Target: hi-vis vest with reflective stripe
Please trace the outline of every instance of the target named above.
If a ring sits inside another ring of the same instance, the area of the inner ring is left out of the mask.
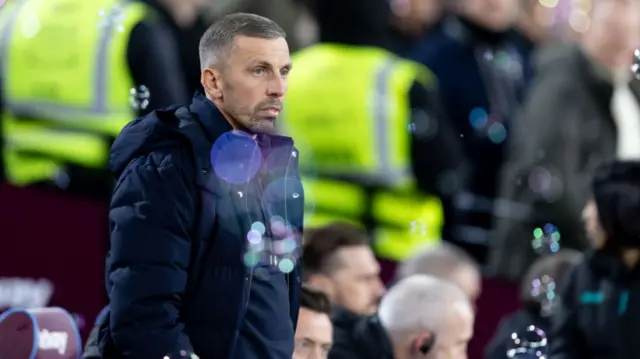
[[[415,80],[431,87],[433,79],[430,71],[418,64],[400,59],[382,49],[321,44],[304,50],[294,56],[295,69],[289,75],[288,91],[283,114],[283,130],[294,138],[302,156],[300,163],[308,206],[304,226],[318,226],[334,221],[345,221],[366,226],[374,236],[374,248],[380,257],[395,260],[402,260],[419,249],[439,242],[443,218],[439,199],[420,194],[416,191],[411,169],[409,119],[411,114],[408,93]]]
[[[134,118],[130,103],[130,88],[134,87],[126,59],[127,46],[131,29],[147,15],[147,7],[143,4],[122,2],[114,0],[22,0],[8,5],[0,14],[0,59],[4,109],[2,122],[5,147],[3,150],[7,180],[16,185],[26,185],[51,179],[62,169],[65,163],[87,168],[103,169],[107,162],[111,138],[116,136],[125,124]]]

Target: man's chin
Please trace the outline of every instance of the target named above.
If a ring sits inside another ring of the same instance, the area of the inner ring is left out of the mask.
[[[276,125],[275,127],[276,119],[274,118],[260,118],[253,128],[253,131],[257,133],[261,133],[272,134],[276,132]]]

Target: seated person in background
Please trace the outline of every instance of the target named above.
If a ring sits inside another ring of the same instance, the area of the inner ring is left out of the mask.
[[[298,319],[298,323],[295,335],[295,346],[293,359],[327,359],[333,341],[332,337],[333,333],[332,325],[330,317],[331,306],[329,300],[325,294],[304,284],[302,287],[300,309]]]
[[[462,249],[450,243],[445,242],[435,247],[427,248],[408,259],[400,265],[397,274],[397,279],[401,279],[416,274],[423,274],[432,276],[452,282],[459,287],[465,292],[472,302],[476,301],[480,294],[481,288],[481,276],[479,267],[475,260]]]
[[[550,359],[599,359],[640,358],[640,343],[638,334],[640,329],[640,267],[637,263],[640,259],[640,162],[617,161],[604,163],[596,169],[592,187],[593,200],[589,201],[583,213],[587,234],[593,248],[578,265],[571,269],[560,293],[561,306],[552,318]]]
[[[557,286],[564,286],[564,280],[569,269],[579,263],[582,258],[581,252],[570,249],[565,249],[556,253],[539,258],[528,270],[521,285],[521,294],[522,308],[501,321],[493,338],[487,347],[485,359],[504,359],[507,351],[512,343],[511,334],[521,332],[528,326],[532,325],[548,334],[550,327],[550,316],[558,307]],[[546,297],[551,291],[556,295],[552,300]]]
[[[319,228],[305,230],[302,261],[304,282],[324,292],[330,299],[333,305],[340,307],[339,311],[358,315],[370,315],[376,312],[380,299],[385,292],[385,288],[379,277],[380,269],[370,246],[370,240],[366,233],[357,227],[349,224],[341,223],[335,223]]]
[[[349,324],[337,329],[334,335],[334,346],[330,353],[330,359],[412,359],[416,358],[435,359],[467,359],[467,344],[473,335],[474,313],[467,296],[456,286],[444,280],[424,275],[414,275],[398,282],[381,301],[378,315],[354,319]]]

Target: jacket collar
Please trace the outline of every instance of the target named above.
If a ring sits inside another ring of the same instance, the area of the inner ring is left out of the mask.
[[[233,131],[233,127],[229,123],[218,108],[202,94],[198,92],[194,95],[192,103],[188,107],[189,116],[194,120],[191,124],[187,123],[183,126],[191,126],[192,130],[182,129],[185,133],[204,132],[206,139],[199,140],[195,136],[191,136],[191,141],[194,148],[197,165],[201,168],[202,173],[209,173],[212,167],[209,155],[212,147],[218,139],[226,133]],[[260,149],[262,160],[262,165],[270,177],[275,177],[286,174],[291,169],[297,171],[298,165],[298,152],[294,145],[293,139],[289,137],[269,134],[257,134],[254,139],[247,134],[246,137],[238,133],[246,141],[255,141]],[[198,131],[192,126],[199,127]]]
[[[389,337],[386,331],[382,325],[377,315],[369,316],[361,316],[351,312],[343,307],[335,307],[331,316],[335,327],[341,328],[348,333],[353,346],[356,346],[359,353],[362,357],[390,359],[393,358],[393,348]]]
[[[640,265],[636,265],[632,270],[626,267],[619,258],[619,252],[615,247],[611,247],[598,250],[591,250],[585,254],[585,259],[592,270],[600,276],[614,278],[629,277],[633,277],[635,278],[640,277]]]
[[[233,130],[232,126],[228,122],[218,108],[207,98],[201,92],[195,92],[191,105],[189,107],[190,112],[195,115],[195,118],[205,130],[207,138],[212,143],[223,134]]]
[[[378,357],[388,359],[393,358],[393,348],[391,341],[378,316],[374,315],[361,319],[354,329],[354,340],[361,344],[362,352],[366,352],[368,357]]]

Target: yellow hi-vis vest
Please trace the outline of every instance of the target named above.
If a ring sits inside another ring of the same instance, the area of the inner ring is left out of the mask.
[[[290,74],[282,121],[283,130],[293,137],[300,150],[300,164],[308,206],[305,216],[305,226],[319,226],[335,221],[344,221],[365,226],[372,234],[377,255],[390,260],[402,260],[421,248],[439,243],[443,219],[440,200],[417,192],[411,169],[410,145],[411,137],[409,129],[411,112],[408,94],[413,83],[418,81],[428,86],[433,86],[433,77],[429,70],[421,65],[401,59],[384,50],[370,47],[354,47],[331,44],[318,44],[295,54],[293,58],[294,69]]]
[[[148,14],[147,6],[134,2],[128,3],[115,0],[24,0],[9,4],[0,14],[0,60],[3,98],[2,131],[5,147],[3,151],[6,176],[9,182],[19,186],[50,180],[67,164],[93,169],[102,169],[107,165],[110,142],[134,116],[130,103],[130,89],[134,86],[126,59],[126,54],[130,31]]]

